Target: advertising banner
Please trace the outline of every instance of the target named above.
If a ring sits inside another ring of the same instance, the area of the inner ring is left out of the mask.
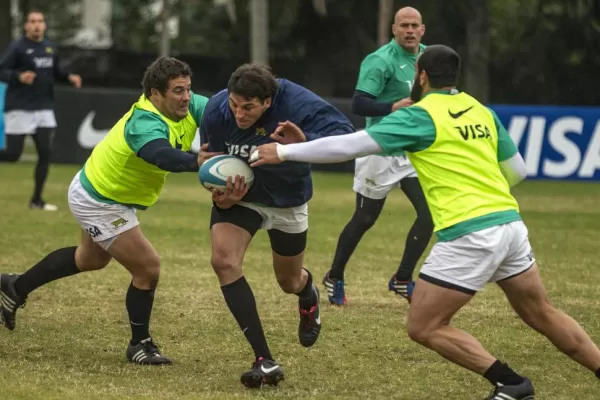
[[[589,180],[600,180],[600,107],[521,106],[503,105],[491,105],[507,129],[525,160],[529,179]],[[140,91],[108,89],[76,89],[59,86],[56,90],[56,113],[58,125],[53,152],[53,161],[61,163],[84,163],[94,146],[104,137],[115,122],[127,111],[140,95]],[[351,99],[326,99],[348,116],[358,130],[364,127],[364,119],[351,113]],[[353,172],[353,162],[336,164],[313,165],[313,169],[346,172]],[[200,144],[198,135],[192,149],[198,151]]]

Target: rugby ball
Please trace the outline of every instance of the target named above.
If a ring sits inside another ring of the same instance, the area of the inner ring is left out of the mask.
[[[211,158],[202,164],[199,170],[199,179],[201,184],[208,190],[216,189],[221,191],[225,190],[228,176],[233,178],[237,175],[244,177],[246,183],[250,188],[254,180],[254,173],[251,167],[243,160],[237,157],[230,155],[220,155]]]

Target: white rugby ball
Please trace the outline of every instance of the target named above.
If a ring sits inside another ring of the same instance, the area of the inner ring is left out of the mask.
[[[208,190],[214,189],[222,191],[225,190],[228,176],[234,179],[236,175],[244,177],[246,183],[250,188],[254,180],[254,173],[251,167],[243,160],[237,157],[230,155],[220,155],[211,158],[202,164],[199,170],[199,179],[201,184]]]

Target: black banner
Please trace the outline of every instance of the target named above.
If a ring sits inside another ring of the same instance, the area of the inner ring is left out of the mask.
[[[79,89],[57,86],[55,90],[55,110],[58,127],[55,134],[52,162],[58,163],[81,164],[85,162],[94,147],[141,95],[141,91],[94,88],[85,88]],[[326,99],[348,117],[357,129],[364,127],[364,119],[351,113],[351,99]],[[354,172],[354,163],[351,161],[346,163],[313,165],[313,169],[344,172]],[[199,140],[197,136],[192,150],[199,151]],[[208,93],[201,93],[208,96]]]

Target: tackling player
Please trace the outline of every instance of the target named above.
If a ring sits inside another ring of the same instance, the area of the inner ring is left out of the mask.
[[[415,209],[417,216],[406,238],[403,257],[396,272],[389,280],[388,289],[410,301],[414,286],[413,273],[419,259],[427,247],[433,232],[433,224],[426,200],[414,168],[402,151],[393,156],[369,155],[355,159],[355,173],[353,189],[356,193],[356,207],[352,218],[344,228],[339,238],[331,268],[323,279],[330,303],[343,306],[347,302],[344,284],[344,271],[351,256],[364,234],[374,225],[382,210],[387,196],[393,188],[400,187]],[[404,7],[396,13],[392,30],[394,37],[391,41],[366,57],[361,65],[360,72],[352,105],[353,112],[366,117],[366,128],[370,127],[392,112],[411,105],[410,92],[413,82],[416,58],[425,47],[420,42],[425,30],[420,13],[412,7]]]
[[[294,162],[254,169],[255,181],[249,190],[243,180],[230,181],[226,193],[213,192],[213,205],[211,217],[212,266],[218,277],[225,301],[255,353],[256,358],[250,370],[242,375],[241,382],[248,387],[259,387],[263,384],[276,385],[283,377],[283,371],[270,352],[257,311],[254,295],[242,272],[242,264],[247,248],[258,229],[266,230],[270,239],[274,272],[279,285],[284,292],[298,296],[300,319],[298,335],[300,343],[307,348],[317,341],[321,327],[321,318],[319,310],[319,293],[308,270],[304,268],[304,253],[307,241],[308,219],[308,202],[312,196],[310,164]],[[271,142],[288,143],[311,141],[321,136],[344,134],[354,130],[349,120],[337,109],[307,89],[284,79],[276,79],[267,66],[245,64],[239,67],[230,77],[227,88],[211,98],[206,107],[201,127],[202,141],[211,152],[225,152],[247,160],[256,146]],[[292,121],[303,129],[298,135],[281,132],[278,126],[281,121]]]
[[[534,398],[534,389],[531,381],[494,357],[471,335],[450,325],[453,316],[490,282],[496,282],[504,292],[515,311],[530,327],[547,337],[557,348],[600,378],[600,351],[580,325],[565,313],[553,307],[541,279],[528,237],[528,231],[521,218],[517,202],[509,189],[526,177],[525,163],[496,114],[466,93],[457,93],[456,86],[459,76],[460,58],[454,50],[441,44],[427,47],[417,61],[417,72],[411,95],[415,105],[397,111],[365,130],[332,140],[327,138],[308,143],[261,146],[251,159],[256,161],[252,165],[276,164],[282,160],[323,163],[344,161],[369,154],[394,154],[399,150],[405,150],[419,174],[433,218],[438,239],[420,272],[411,304],[407,330],[411,339],[435,351],[445,358],[484,377],[495,387],[488,399],[530,400]],[[289,133],[298,132],[298,127],[288,127]]]
[[[174,58],[159,58],[148,67],[143,78],[143,93],[132,107],[113,127],[105,138],[95,148],[83,167],[72,180],[68,194],[70,209],[82,228],[80,245],[55,250],[22,275],[0,274],[1,315],[5,326],[11,330],[15,329],[17,308],[24,306],[28,295],[34,290],[49,282],[83,272],[103,269],[113,257],[131,273],[132,280],[127,291],[126,303],[132,334],[126,353],[127,359],[135,364],[154,365],[172,364],[170,360],[160,353],[149,332],[149,326],[155,290],[159,280],[160,264],[159,256],[140,228],[135,210],[145,210],[156,202],[169,172],[198,171],[199,159],[189,152],[208,99],[190,92],[192,72],[187,64]]]

